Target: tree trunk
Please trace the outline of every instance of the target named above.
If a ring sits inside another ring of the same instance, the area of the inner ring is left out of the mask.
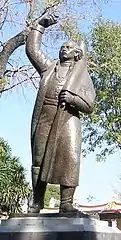
[[[5,85],[4,79],[4,75],[6,70],[6,65],[7,67],[8,60],[12,53],[20,46],[25,44],[26,37],[27,35],[27,31],[23,31],[19,33],[15,36],[10,39],[4,44],[3,49],[0,53],[0,95],[4,89]]]

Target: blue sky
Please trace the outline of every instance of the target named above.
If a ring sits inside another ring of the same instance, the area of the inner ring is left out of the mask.
[[[1,115],[0,118],[0,136],[4,138],[9,144],[11,146],[13,155],[20,157],[20,161],[26,169],[27,178],[31,183],[31,160],[30,137],[30,129],[31,117],[36,95],[36,91],[28,86],[29,87],[20,90],[18,87],[11,92],[7,92],[1,97],[0,102]],[[119,177],[121,173],[121,157],[118,153],[109,157],[105,163],[97,163],[95,160],[95,154],[93,153],[86,159],[81,159],[80,180],[80,185],[77,190],[77,194],[79,201],[83,204],[88,204],[87,197],[90,195],[95,196],[91,203],[102,203],[116,199],[115,195],[114,188],[120,188]],[[121,22],[121,16],[120,12],[121,6],[121,0],[116,0],[109,4],[104,6],[102,12],[103,16],[109,19]],[[11,35],[11,31],[8,29],[6,33],[8,36]],[[22,52],[24,47],[22,47],[21,50]]]

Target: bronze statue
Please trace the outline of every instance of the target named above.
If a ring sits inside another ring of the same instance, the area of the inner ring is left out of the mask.
[[[44,29],[57,22],[55,15],[45,15],[40,18],[37,24],[33,26],[29,34],[26,45],[26,51],[28,58],[40,75],[41,79],[32,117],[31,132],[32,162],[32,173],[33,195],[34,196],[33,203],[30,209],[30,212],[35,213],[39,213],[44,207],[44,196],[46,189],[47,183],[60,184],[60,212],[73,212],[78,211],[72,206],[74,193],[79,180],[80,157],[81,149],[81,132],[79,114],[79,110],[83,113],[90,114],[92,110],[95,94],[94,88],[90,77],[87,70],[85,53],[83,40],[79,46],[77,43],[70,41],[63,44],[59,52],[59,59],[53,60],[48,59],[40,49],[40,44],[44,30]]]

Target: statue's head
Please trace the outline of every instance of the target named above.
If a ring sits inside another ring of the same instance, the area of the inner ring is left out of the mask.
[[[59,53],[60,62],[61,61],[73,61],[71,60],[77,61],[81,59],[83,55],[83,51],[79,45],[75,42],[70,40],[70,41],[65,42],[61,47]]]

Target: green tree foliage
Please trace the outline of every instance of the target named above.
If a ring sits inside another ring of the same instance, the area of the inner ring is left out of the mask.
[[[25,171],[18,158],[14,157],[12,157],[11,152],[11,150],[9,146],[4,140],[0,138],[0,208],[6,207],[8,213],[16,213],[21,211],[21,203],[30,193],[30,191],[28,183],[26,182],[25,175]]]
[[[84,140],[90,144],[88,149],[94,151],[97,146],[101,150],[99,154],[97,154],[97,160],[100,160],[108,154],[112,153],[115,149],[121,149],[121,24],[116,24],[112,22],[102,22],[97,24],[94,29],[92,33],[92,41],[90,55],[90,69],[95,87],[97,96],[96,95],[96,100],[95,104],[94,111],[90,118],[85,117],[84,120],[86,124],[86,130],[89,130],[88,134],[86,133]]]
[[[49,204],[51,197],[54,197],[54,199],[59,200],[59,192],[60,194],[59,186],[58,185],[48,184],[45,196],[45,206],[48,207],[49,205]]]

